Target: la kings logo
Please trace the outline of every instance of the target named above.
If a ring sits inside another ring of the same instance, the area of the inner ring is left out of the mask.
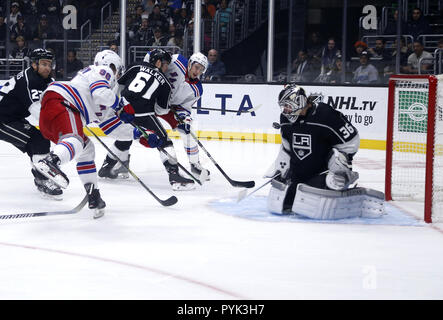
[[[295,154],[299,159],[299,160],[303,160],[304,159],[312,153],[311,144],[311,135],[307,134],[293,133],[292,146],[293,150]]]

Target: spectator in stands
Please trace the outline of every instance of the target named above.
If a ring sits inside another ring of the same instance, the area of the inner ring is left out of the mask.
[[[204,75],[204,80],[209,81],[217,80],[221,80],[224,75],[226,74],[226,70],[225,65],[222,61],[218,59],[218,54],[217,50],[211,48],[208,52],[208,67]]]
[[[321,41],[320,34],[315,31],[311,33],[309,38],[307,42],[307,50],[308,56],[311,62],[312,66],[316,69],[320,70],[323,45]]]
[[[354,54],[350,57],[356,57],[360,58],[361,53],[364,51],[368,51],[368,47],[366,43],[362,41],[357,41],[354,45],[354,50],[355,48]]]
[[[424,17],[422,12],[420,8],[414,8],[412,11],[412,15],[410,20],[407,22],[407,26],[405,31],[404,34],[412,35],[415,41],[419,38],[417,37],[421,35],[431,34],[432,32],[429,23],[425,17]]]
[[[397,28],[398,10],[395,10],[392,16],[392,17],[389,18],[385,27],[383,31],[382,29],[382,34],[385,35],[393,35],[397,34]],[[407,29],[406,31],[407,26],[405,22],[402,19],[401,26],[401,34],[406,34]]]
[[[177,31],[175,26],[174,24],[170,24],[169,29],[169,39],[167,45],[168,46],[176,46],[180,48],[183,48],[183,32],[180,30]]]
[[[7,26],[5,22],[4,16],[0,15],[0,42],[4,42],[6,38],[6,37],[7,29],[6,31]]]
[[[377,69],[370,63],[369,62],[369,54],[367,51],[363,51],[360,55],[360,65],[354,72],[353,83],[360,84],[373,84],[378,83],[379,79],[379,75]]]
[[[65,73],[63,68],[58,69],[57,76],[66,79],[71,79],[76,75],[77,71],[81,70],[84,66],[83,67],[83,62],[78,59],[77,58],[77,54],[75,50],[68,50],[67,57],[67,62],[66,69],[67,67],[66,73]]]
[[[340,54],[340,50],[337,49],[335,39],[331,36],[328,40],[327,45],[323,48],[322,52],[321,61],[321,74],[325,74],[331,70],[334,66],[335,64],[335,60],[338,54]]]
[[[59,23],[59,17],[61,13],[61,6],[58,0],[40,0],[44,2],[45,9],[46,10],[41,13],[46,14],[46,15],[50,24],[57,23]],[[80,9],[83,10],[83,8]]]
[[[113,51],[118,54],[120,54],[119,51],[119,47],[117,43],[113,42],[111,42],[109,46],[109,49]]]
[[[146,44],[146,46],[166,46],[168,41],[168,37],[163,36],[163,32],[161,28],[157,27],[158,28],[154,29],[154,33],[153,37],[150,38]]]
[[[33,39],[37,41],[40,40],[50,39],[54,39],[56,35],[56,33],[54,29],[49,25],[48,20],[46,15],[41,15],[39,23],[33,34]]]
[[[183,33],[189,22],[189,18],[188,13],[186,8],[181,8],[183,9],[180,9],[174,20],[174,23],[176,27],[176,30],[181,30]]]
[[[23,7],[22,9],[22,13],[25,17],[27,23],[28,22],[29,23],[28,19],[34,16],[38,16],[42,14],[44,10],[43,4],[45,4],[40,0],[30,0],[26,2],[25,2]]]
[[[303,49],[298,52],[298,58],[293,61],[292,68],[292,81],[301,82],[312,82],[316,75],[314,71],[308,55],[307,50]]]
[[[384,60],[385,61],[390,61],[392,57],[391,58],[391,54],[387,48],[386,50],[386,40],[383,38],[377,38],[375,42],[375,47],[373,48],[369,48],[367,51],[375,58],[380,58]]]
[[[153,9],[152,13],[150,14],[148,19],[149,21],[150,26],[154,29],[158,28],[162,29],[162,33],[167,33],[169,27],[169,23],[165,17],[161,14],[160,9],[160,5],[156,4]]]
[[[21,13],[19,8],[19,4],[18,2],[15,2],[11,3],[11,11],[8,18],[6,20],[7,24],[10,29],[12,29],[12,26],[16,24],[17,22],[17,17],[22,14]]]
[[[25,59],[27,56],[28,60],[31,52],[31,50],[27,47],[26,42],[24,37],[19,35],[20,36],[17,36],[15,40],[16,42],[16,47],[12,50],[11,57],[11,58],[16,59]]]
[[[145,16],[142,20],[142,22],[140,27],[135,34],[134,39],[134,44],[138,45],[139,46],[145,46],[148,41],[149,40],[154,36],[153,33],[152,29],[149,25],[149,21]]]
[[[24,19],[22,15],[17,16],[17,22],[12,28],[10,36],[12,42],[13,41],[19,36],[21,36],[25,38],[25,40],[30,40],[31,38],[31,30],[29,29],[27,24],[25,24]]]
[[[173,10],[172,9],[169,5],[168,0],[161,0],[157,3],[159,3],[160,13],[166,18],[168,22],[172,19],[173,14]]]
[[[344,71],[343,68],[342,57],[340,53],[336,58],[334,67],[331,71],[329,78],[330,83],[343,83],[342,76],[342,75]],[[347,76],[345,76],[344,83],[348,82]]]
[[[143,0],[141,3],[141,4],[143,7],[144,12],[148,14],[148,15],[152,13],[153,9],[154,6],[156,1],[154,0]]]
[[[220,32],[220,37],[222,41],[226,41],[228,37],[229,25],[231,21],[232,17],[232,9],[228,7],[228,1],[226,0],[222,0],[216,14],[219,18]]]
[[[141,25],[142,20],[142,16],[144,13],[143,6],[141,5],[139,5],[135,7],[135,14],[134,14],[132,19],[132,23],[136,25]]]
[[[432,65],[432,61],[433,57],[432,54],[424,50],[423,44],[420,41],[416,40],[413,43],[413,47],[414,51],[408,58],[407,62],[407,66],[402,68],[402,72],[412,74],[419,74],[419,65],[420,59],[424,59],[421,65],[420,73],[425,73],[429,70]]]

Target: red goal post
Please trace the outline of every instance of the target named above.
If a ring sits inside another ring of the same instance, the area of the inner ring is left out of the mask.
[[[392,75],[389,81],[388,111],[387,118],[386,164],[385,179],[385,196],[387,200],[424,201],[424,219],[426,223],[443,221],[443,101],[443,75]]]

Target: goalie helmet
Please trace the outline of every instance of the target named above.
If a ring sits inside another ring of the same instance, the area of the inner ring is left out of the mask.
[[[206,71],[208,67],[208,61],[207,57],[203,54],[199,52],[195,52],[189,59],[188,64],[188,69],[189,71],[194,63],[198,63],[203,66],[203,70],[202,73],[203,75]]]
[[[307,99],[305,91],[302,87],[294,84],[290,84],[285,86],[285,87],[280,93],[278,99],[278,103],[281,109],[282,114],[287,117],[289,121],[294,122],[297,120],[298,116],[302,110],[306,107],[307,103]]]
[[[94,65],[99,66],[107,66],[111,68],[112,69],[111,65],[113,65],[115,69],[115,73],[117,80],[123,69],[123,66],[122,61],[118,54],[111,50],[107,49],[108,50],[104,50],[97,53],[94,60]]]

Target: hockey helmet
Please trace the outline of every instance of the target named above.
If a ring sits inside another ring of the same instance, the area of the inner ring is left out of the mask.
[[[94,65],[99,66],[107,66],[111,68],[112,69],[111,65],[114,65],[116,78],[120,75],[123,69],[123,64],[121,59],[118,54],[111,50],[107,49],[97,53],[94,59]]]
[[[307,101],[307,97],[304,89],[297,85],[293,84],[289,84],[279,93],[278,102],[281,109],[282,114],[287,117],[290,121],[294,122],[297,120],[298,116],[302,110],[306,107]]]
[[[54,57],[53,53],[48,50],[41,48],[37,48],[32,51],[30,56],[31,62],[36,62],[34,63],[38,64],[39,60],[43,59],[44,60],[48,60],[52,61],[54,58]]]
[[[162,63],[166,62],[170,64],[172,59],[171,55],[165,50],[163,49],[157,48],[147,53],[143,61],[152,65],[156,65],[154,64],[158,61],[156,60],[161,60]]]
[[[203,75],[206,71],[208,67],[208,60],[206,56],[200,52],[196,52],[189,58],[188,65],[188,69],[189,71],[194,63],[198,63],[203,66],[203,70],[202,73]]]

